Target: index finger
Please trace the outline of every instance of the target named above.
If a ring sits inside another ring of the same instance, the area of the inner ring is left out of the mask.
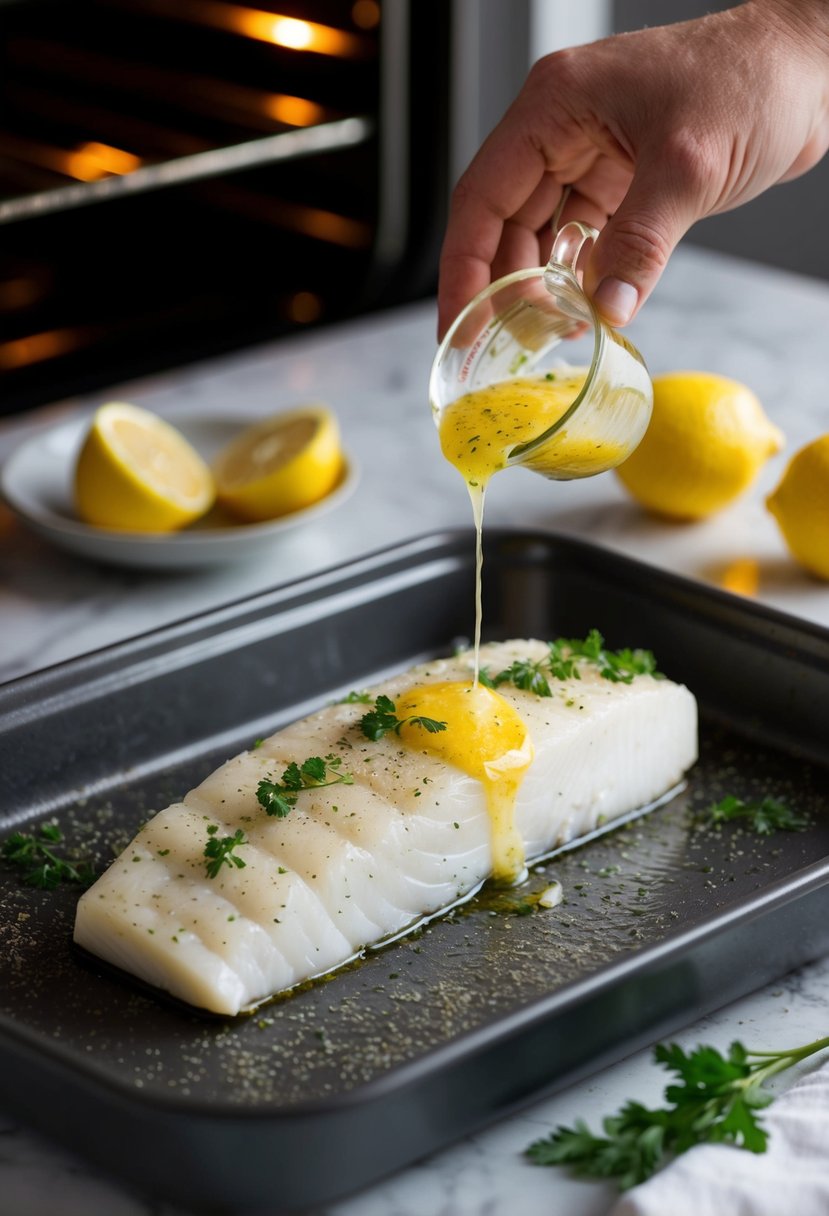
[[[539,148],[524,136],[504,132],[499,126],[487,140],[458,183],[453,193],[441,256],[438,296],[440,337],[444,334],[457,315],[475,294],[490,283],[491,266],[499,247],[505,221],[516,214],[535,191],[547,171],[545,159]]]

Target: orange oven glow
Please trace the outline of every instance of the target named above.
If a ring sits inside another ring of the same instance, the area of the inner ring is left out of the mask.
[[[269,117],[280,123],[295,127],[311,126],[324,121],[326,113],[323,107],[316,103],[300,97],[282,94],[272,94],[265,99],[264,107]]]
[[[123,150],[99,142],[89,141],[65,155],[63,169],[66,174],[82,181],[96,181],[111,175],[124,175],[140,167],[142,159]]]
[[[360,58],[366,54],[370,45],[365,38],[336,27],[283,14],[242,7],[224,3],[220,0],[184,0],[170,13],[168,0],[148,0],[144,7],[163,10],[168,17],[221,29],[287,49],[343,58]]]
[[[67,328],[34,334],[18,339],[0,343],[0,370],[9,371],[64,355],[82,344],[86,335],[79,329]]]

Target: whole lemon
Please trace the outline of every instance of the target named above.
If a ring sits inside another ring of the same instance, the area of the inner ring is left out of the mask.
[[[649,428],[635,452],[615,470],[619,479],[635,499],[650,510],[665,517],[681,520],[701,519],[723,508],[748,488],[766,460],[783,446],[784,434],[768,420],[757,397],[745,385],[719,375],[682,370],[655,378],[653,412]]]
[[[776,519],[788,548],[796,560],[813,573],[824,579],[829,579],[829,435],[825,435],[807,444],[792,457],[777,487],[766,499],[767,508]]]

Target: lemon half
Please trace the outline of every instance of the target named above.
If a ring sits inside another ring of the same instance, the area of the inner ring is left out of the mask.
[[[766,500],[766,506],[776,520],[791,554],[804,567],[822,579],[829,579],[829,434],[814,440],[795,453],[784,472],[779,484]]]
[[[749,487],[767,459],[783,446],[784,434],[768,420],[756,395],[743,384],[721,376],[702,372],[682,371],[655,378],[653,412],[650,425],[637,450],[615,470],[620,482],[637,501],[653,512],[669,518],[685,520],[702,519],[723,508]]]
[[[126,403],[115,402],[102,405],[96,412],[78,458],[75,473],[75,498],[78,514],[86,522],[103,528],[140,532],[169,532],[182,527],[204,514],[212,505],[215,495],[214,482],[209,467],[183,436],[171,425],[150,412]]]
[[[287,514],[312,505],[332,491],[342,477],[344,464],[337,421],[331,410],[321,405],[309,405],[279,414],[247,428],[219,455],[213,467],[218,499],[232,513],[247,521],[261,521]]]

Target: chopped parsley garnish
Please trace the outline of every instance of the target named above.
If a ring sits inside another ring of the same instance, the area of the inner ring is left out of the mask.
[[[580,666],[587,663],[597,668],[600,676],[612,682],[631,683],[637,675],[650,675],[656,678],[662,678],[652,651],[626,648],[616,651],[605,649],[603,635],[594,628],[582,639],[559,638],[548,643],[548,654],[540,660],[518,659],[500,673],[493,674],[485,668],[478,674],[481,682],[494,689],[507,682],[542,697],[553,696],[548,679],[564,681],[581,678]]]
[[[549,697],[553,695],[543,669],[546,660],[532,661],[528,659],[513,661],[510,666],[493,677],[485,667],[479,671],[479,680],[488,687],[496,689],[502,684],[509,682],[520,689],[532,692],[541,697]]]
[[[649,650],[624,648],[614,652],[605,648],[603,635],[597,630],[592,628],[584,639],[559,639],[549,644],[549,662],[552,675],[557,676],[556,665],[568,666],[573,663],[572,674],[579,679],[578,660],[587,661],[597,666],[602,677],[613,682],[631,683],[637,675],[650,675],[661,679],[653,653]]]
[[[738,820],[744,821],[751,830],[760,835],[770,835],[779,830],[788,831],[804,831],[812,824],[810,818],[806,815],[798,813],[779,800],[769,797],[759,800],[745,801],[735,796],[727,796],[697,814],[695,818],[706,826],[716,826],[726,822]]]
[[[371,704],[372,700],[371,694],[367,691],[360,691],[352,690],[347,694],[336,702],[336,704]]]
[[[261,780],[257,788],[257,799],[268,815],[281,818],[285,818],[296,804],[299,792],[306,788],[322,788],[337,784],[353,784],[353,775],[339,772],[343,758],[330,754],[324,758],[311,756],[300,764],[292,762],[284,770],[280,782]]]
[[[33,833],[13,832],[3,843],[1,853],[6,862],[21,870],[20,878],[24,884],[47,890],[55,889],[61,882],[72,882],[87,886],[94,880],[95,874],[89,862],[68,859],[62,832],[55,824],[43,824]]]
[[[688,1054],[676,1044],[655,1046],[654,1059],[678,1079],[665,1090],[666,1107],[653,1109],[629,1100],[618,1113],[603,1119],[603,1135],[594,1135],[584,1121],[578,1119],[573,1127],[558,1127],[551,1135],[530,1145],[525,1154],[536,1164],[569,1166],[579,1177],[615,1177],[623,1191],[648,1179],[668,1158],[681,1154],[698,1143],[729,1143],[759,1154],[767,1148],[768,1132],[762,1127],[757,1111],[771,1103],[774,1096],[763,1087],[765,1080],[829,1046],[829,1036],[800,1048],[779,1052],[748,1051],[740,1042],[732,1043],[726,1057],[713,1047],[699,1046]]]
[[[218,826],[214,824],[208,827],[208,840],[203,852],[206,859],[206,870],[208,877],[213,878],[217,877],[223,865],[240,869],[246,867],[246,862],[234,853],[235,848],[248,843],[247,839],[241,829],[237,829],[233,835],[218,837]]]
[[[426,716],[414,715],[401,719],[397,717],[395,703],[387,696],[381,694],[376,698],[373,710],[363,716],[359,722],[363,734],[372,741],[379,741],[386,733],[393,732],[399,735],[403,725],[408,724],[418,725],[429,733],[437,733],[446,729],[447,723]]]

